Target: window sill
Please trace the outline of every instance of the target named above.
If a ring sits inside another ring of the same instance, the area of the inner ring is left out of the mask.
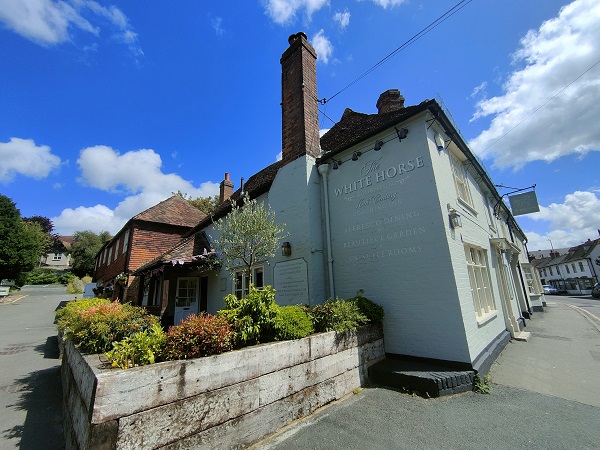
[[[457,200],[460,205],[467,209],[467,211],[474,215],[476,217],[478,216],[478,212],[469,204],[465,201],[458,197],[457,196]]]
[[[480,327],[485,325],[496,317],[497,317],[498,312],[497,311],[493,311],[484,315],[479,318],[477,318],[477,323],[479,327]]]

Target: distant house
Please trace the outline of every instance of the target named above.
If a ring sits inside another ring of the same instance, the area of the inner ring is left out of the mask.
[[[176,323],[189,314],[204,310],[214,314],[223,307],[224,295],[246,296],[250,282],[257,286],[274,285],[278,304],[321,304],[326,298],[354,296],[358,290],[385,307],[385,344],[388,355],[442,360],[485,371],[511,338],[528,339],[523,329],[535,310],[543,310],[543,294],[538,274],[529,263],[525,247],[526,238],[486,172],[436,101],[428,100],[413,106],[404,106],[404,97],[395,89],[384,92],[377,102],[377,114],[363,114],[347,109],[338,123],[319,139],[316,73],[316,53],[302,32],[289,37],[289,46],[282,55],[282,159],[260,171],[230,197],[240,203],[243,192],[270,206],[289,234],[284,250],[258,265],[248,277],[242,269],[232,275],[214,262],[210,244],[219,237],[212,220],[226,219],[232,205],[223,202],[209,218],[204,218],[173,247],[135,272],[151,289],[144,301],[159,306],[165,322]]]
[[[561,292],[569,294],[591,294],[592,286],[599,281],[600,266],[595,263],[600,257],[600,239],[592,240],[588,240],[584,243],[571,248],[561,254],[557,251],[547,251],[548,256],[542,256],[531,259],[531,262],[537,270],[543,284],[548,284],[557,288]]]
[[[70,251],[73,240],[73,236],[60,236],[58,240],[61,244],[58,247],[40,257],[40,267],[50,268],[58,270],[66,270],[71,268],[71,256]]]
[[[182,236],[207,215],[191,205],[179,195],[174,195],[167,199],[131,218],[119,232],[97,252],[93,281],[97,283],[97,288],[104,291],[104,295],[110,298],[136,302],[144,288],[133,274],[141,265],[155,258],[178,243]]]

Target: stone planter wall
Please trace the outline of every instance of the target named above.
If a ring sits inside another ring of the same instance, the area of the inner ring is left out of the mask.
[[[186,448],[201,449],[237,448],[249,445],[297,419],[309,415],[320,407],[344,396],[365,383],[369,366],[384,358],[383,334],[377,326],[366,326],[355,332],[342,335],[332,332],[313,335],[303,339],[259,345],[215,356],[183,361],[171,361],[127,370],[105,369],[98,355],[82,355],[70,341],[65,341],[62,365],[63,399],[67,449],[182,449]]]

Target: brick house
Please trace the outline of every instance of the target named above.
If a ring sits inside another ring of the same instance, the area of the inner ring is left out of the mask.
[[[443,361],[485,372],[510,339],[526,340],[529,334],[523,330],[535,310],[543,310],[543,294],[537,273],[527,260],[526,237],[500,196],[482,164],[477,159],[436,100],[426,100],[414,106],[404,106],[404,98],[396,88],[384,92],[376,103],[377,114],[362,114],[347,108],[339,122],[319,139],[316,75],[316,53],[302,32],[289,37],[289,46],[282,55],[282,159],[258,172],[230,197],[239,202],[243,192],[270,206],[289,234],[284,250],[255,267],[247,280],[243,267],[233,275],[204,258],[218,234],[212,221],[227,217],[231,207],[227,202],[220,205],[210,218],[203,218],[174,248],[139,268],[136,274],[154,288],[152,303],[160,306],[164,323],[176,323],[187,315],[204,310],[213,314],[224,307],[223,298],[226,294],[246,295],[249,284],[274,286],[277,304],[318,304],[331,297],[353,297],[359,289],[386,309],[384,326],[386,353],[391,356]]]
[[[97,252],[93,280],[108,298],[134,302],[138,302],[140,286],[137,277],[133,276],[133,272],[143,264],[155,258],[177,244],[183,235],[207,215],[191,205],[178,194],[173,196],[142,212],[131,218],[119,232]]]

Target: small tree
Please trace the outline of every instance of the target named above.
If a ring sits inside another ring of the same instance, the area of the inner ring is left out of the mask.
[[[43,231],[39,223],[33,222],[26,222],[20,217],[20,212],[10,198],[0,194],[0,279],[17,279],[25,272],[32,270],[39,261],[40,257],[49,245],[49,235]]]
[[[73,272],[81,277],[93,273],[95,265],[95,257],[97,253],[104,244],[109,241],[111,237],[109,233],[105,231],[100,232],[98,235],[91,231],[88,230],[84,231],[75,231],[71,251]]]
[[[179,195],[184,199],[191,205],[203,212],[209,215],[211,215],[219,205],[219,197],[218,195],[203,197],[191,198],[193,197],[189,195],[180,191],[172,193]]]
[[[248,280],[255,264],[266,260],[275,255],[275,251],[279,246],[280,240],[288,236],[284,231],[285,224],[276,224],[275,219],[275,213],[269,206],[252,199],[246,194],[243,198],[242,204],[238,205],[232,200],[232,211],[225,217],[215,222],[215,229],[220,233],[220,237],[215,241],[215,247],[223,256],[225,267],[233,276],[236,270],[243,265]]]

